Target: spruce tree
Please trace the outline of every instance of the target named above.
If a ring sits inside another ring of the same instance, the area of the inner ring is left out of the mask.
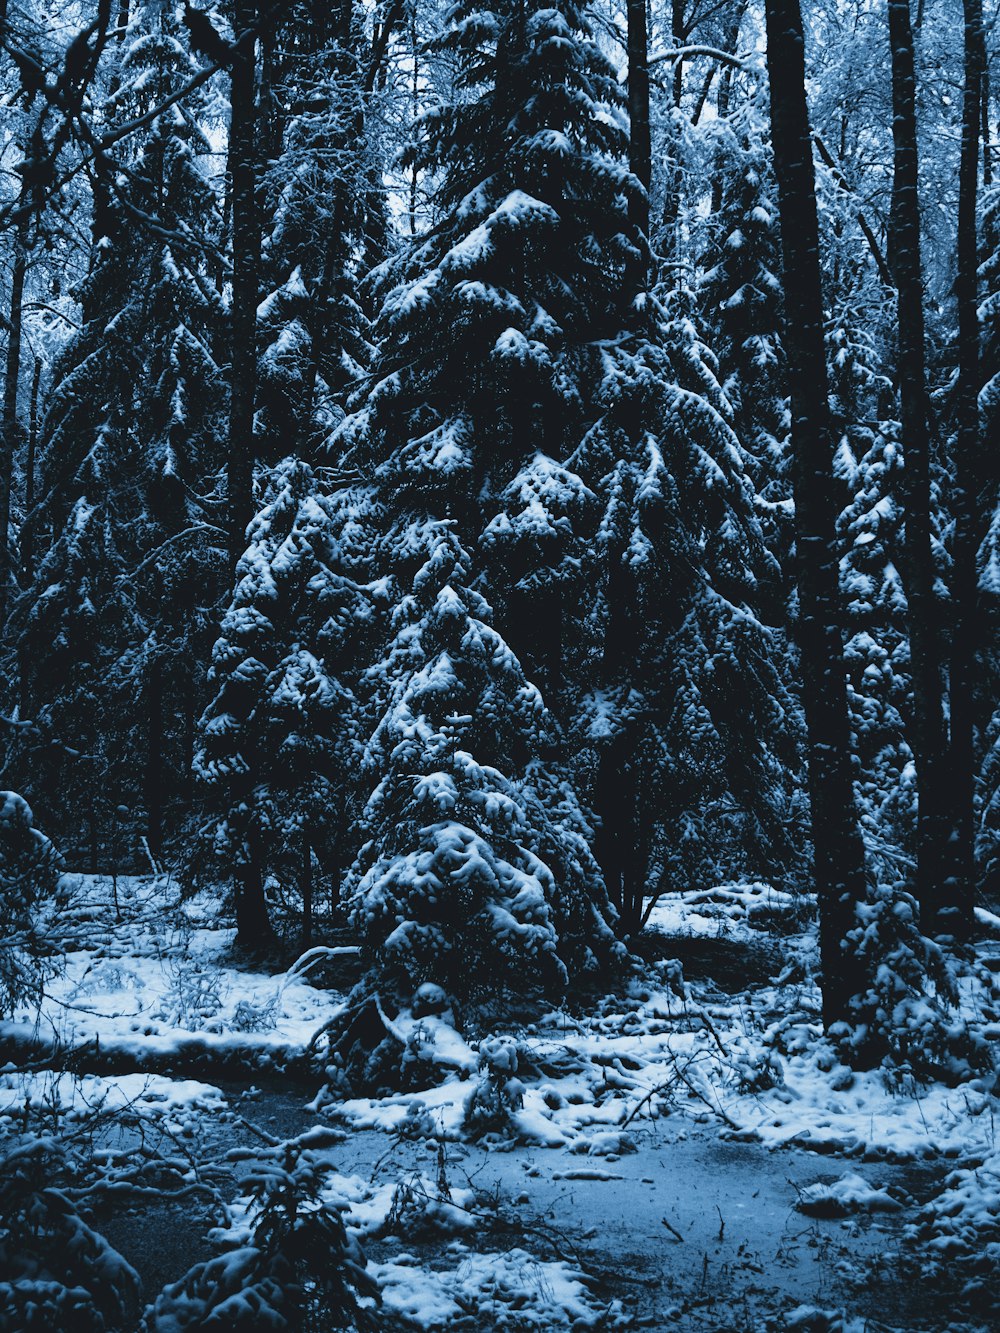
[[[219,578],[217,510],[213,503],[224,395],[217,357],[225,312],[212,278],[211,247],[218,227],[215,196],[200,159],[211,151],[191,103],[169,107],[129,140],[116,182],[97,177],[92,267],[81,287],[82,326],[54,367],[40,447],[39,503],[27,520],[39,567],[17,610],[24,707],[59,738],[92,758],[48,777],[43,805],[58,792],[60,826],[73,828],[89,805],[91,825],[106,824],[116,803],[147,810],[146,830],[157,843],[166,803],[186,798],[185,779],[163,790],[164,746],[171,748],[176,769],[183,773],[194,707]],[[194,71],[167,10],[152,5],[141,13],[121,61],[119,86],[112,99],[114,123],[134,120],[158,105]]]
[[[540,451],[560,461],[578,439],[585,415],[580,371],[569,367],[596,338],[616,332],[621,323],[625,275],[635,267],[641,246],[627,223],[628,198],[637,186],[628,174],[622,96],[611,66],[598,50],[581,3],[507,0],[489,9],[460,0],[434,46],[457,62],[453,98],[423,114],[404,162],[435,181],[435,221],[428,232],[376,274],[383,305],[375,328],[381,354],[362,403],[332,443],[375,458],[384,484],[423,500],[444,495],[467,543],[473,544],[496,499],[524,462]]]
[[[368,677],[386,706],[365,751],[365,772],[375,784],[359,826],[363,843],[345,885],[368,971],[349,1001],[336,1044],[349,1076],[366,1083],[392,1077],[414,1052],[398,1048],[400,1028],[392,1016],[418,1014],[427,1003],[447,1004],[459,1025],[473,1033],[535,998],[558,998],[575,981],[618,955],[603,879],[587,843],[589,830],[571,789],[536,761],[550,720],[537,689],[526,680],[516,656],[490,623],[490,607],[468,583],[471,562],[449,520],[419,522],[410,537],[422,554],[408,591],[393,611],[394,636]]]
[[[263,269],[266,296],[258,310],[257,426],[262,456],[274,460],[290,453],[308,460],[342,417],[346,398],[372,357],[368,322],[355,292],[373,231],[379,230],[382,194],[363,95],[363,65],[370,55],[360,25],[349,3],[333,9],[312,0],[292,6],[272,40],[277,76],[270,97],[282,107],[274,128],[277,144],[261,186],[273,222],[264,240]]]
[[[356,773],[365,736],[357,681],[377,617],[377,601],[365,581],[367,569],[366,495],[357,489],[327,490],[304,462],[289,458],[275,470],[265,502],[248,531],[248,547],[237,568],[237,585],[213,652],[210,682],[216,692],[201,721],[195,762],[208,818],[201,835],[209,873],[235,879],[237,924],[241,945],[254,951],[267,946],[272,936],[264,889],[270,875],[296,890],[308,935],[312,917],[312,859],[335,889],[354,852],[348,840],[359,792]]]
[[[650,300],[648,324],[607,353],[603,413],[585,438],[573,461],[604,505],[597,542],[601,578],[594,609],[602,648],[596,686],[585,701],[579,724],[595,750],[594,806],[602,822],[597,851],[629,930],[639,927],[646,895],[746,874],[775,876],[794,872],[798,714],[782,676],[783,640],[756,612],[760,584],[776,576],[755,507],[755,494],[711,358],[690,317],[690,301],[679,291],[666,306]]]

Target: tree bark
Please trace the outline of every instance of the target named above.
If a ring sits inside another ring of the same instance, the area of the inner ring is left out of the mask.
[[[815,884],[819,902],[824,1022],[827,1026],[850,1019],[850,1003],[861,987],[852,953],[844,948],[847,933],[857,925],[857,907],[866,894],[864,857],[853,793],[843,632],[840,608],[836,535],[837,500],[833,476],[833,441],[829,417],[818,227],[812,147],[805,91],[804,34],[798,0],[766,0],[767,53],[773,145],[783,252],[787,358],[791,405],[799,612],[797,628],[808,738],[808,760]]]
[[[630,169],[643,188],[643,195],[633,198],[631,208],[633,224],[644,238],[649,234],[649,193],[651,182],[651,147],[647,20],[646,0],[627,0],[628,95],[630,120]]]
[[[988,471],[983,465],[978,413],[979,357],[977,221],[980,121],[984,45],[981,0],[963,0],[964,38],[964,86],[958,209],[956,298],[958,310],[958,347],[959,371],[956,401],[958,427],[954,462],[952,599],[954,610],[949,687],[950,728],[949,783],[952,805],[951,858],[925,926],[934,936],[959,940],[967,938],[972,931],[975,876],[974,851],[975,734],[976,696],[975,670],[979,645],[977,554],[984,530],[981,487]]]
[[[948,765],[943,662],[944,627],[935,592],[936,575],[932,543],[930,462],[921,250],[914,47],[908,0],[889,0],[888,10],[892,71],[894,171],[890,226],[892,266],[897,296],[897,372],[904,453],[905,547],[913,712],[913,749],[916,759],[919,791],[916,890],[925,916],[932,916],[947,863],[950,832],[948,808]]]
[[[25,206],[28,201],[23,178],[19,198],[19,219],[13,238],[13,260],[10,297],[8,341],[4,380],[4,392],[1,424],[3,455],[0,467],[0,625],[5,621],[10,587],[14,574],[10,542],[10,516],[14,466],[21,435],[18,414],[18,397],[22,340],[22,311],[28,252],[28,231],[30,214]]]
[[[232,204],[232,271],[230,408],[228,454],[229,554],[233,572],[244,550],[246,529],[252,515],[252,488],[254,460],[254,411],[256,388],[256,326],[261,246],[256,194],[255,129],[256,115],[255,84],[255,44],[252,38],[239,42],[240,35],[250,31],[256,20],[255,0],[234,0],[234,26],[238,43],[232,65],[229,158]]]
[[[30,396],[28,436],[25,465],[25,484],[24,507],[26,521],[22,530],[20,554],[23,580],[27,583],[34,574],[34,525],[28,520],[34,507],[36,486],[36,456],[40,422],[39,409],[39,394],[42,365],[41,356],[35,356]]]
[[[147,833],[149,847],[154,856],[162,849],[163,833],[163,777],[164,765],[163,746],[164,734],[163,683],[163,663],[155,658],[148,666],[146,681],[147,725],[147,747],[145,781],[145,799],[147,815]]]

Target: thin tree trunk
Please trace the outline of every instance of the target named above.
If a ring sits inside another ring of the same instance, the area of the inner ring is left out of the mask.
[[[147,720],[147,748],[145,782],[145,797],[147,816],[147,834],[149,847],[154,856],[161,850],[163,837],[163,732],[164,728],[163,691],[163,664],[155,658],[149,665],[146,682]]]
[[[643,237],[647,237],[649,230],[649,193],[651,182],[651,147],[647,20],[646,0],[627,0],[628,97],[630,120],[630,169],[643,188],[643,195],[634,197],[631,207],[633,224]]]
[[[29,212],[25,206],[28,201],[22,178],[22,185],[19,197],[19,221],[13,237],[13,262],[10,299],[8,341],[4,380],[4,393],[1,422],[3,453],[0,469],[0,625],[5,621],[9,593],[14,571],[11,559],[10,517],[14,467],[20,440],[20,428],[18,416],[18,397],[22,340],[22,310],[28,251]]]
[[[927,925],[932,934],[957,939],[967,938],[972,930],[975,875],[974,854],[975,734],[975,671],[978,646],[978,585],[976,559],[983,528],[980,506],[981,465],[978,402],[979,378],[979,331],[977,301],[977,209],[981,95],[984,45],[981,0],[963,0],[965,77],[959,183],[956,295],[958,310],[958,345],[957,436],[952,513],[954,522],[952,592],[954,615],[949,686],[950,726],[949,782],[952,804],[951,855],[949,867]]]
[[[916,891],[925,916],[932,916],[945,872],[949,836],[947,731],[944,705],[943,624],[935,593],[936,576],[931,530],[931,489],[920,224],[914,48],[908,0],[889,0],[888,13],[892,68],[894,171],[891,222],[891,258],[897,295],[898,331],[897,370],[903,440],[908,621],[914,713],[913,734],[919,789]]]
[[[857,922],[857,907],[866,895],[864,857],[852,785],[849,718],[839,593],[836,536],[837,501],[833,477],[833,441],[829,417],[818,227],[812,147],[805,92],[804,35],[798,0],[766,0],[767,50],[773,144],[782,240],[788,373],[791,404],[799,614],[797,627],[808,738],[809,780],[815,884],[819,902],[824,1023],[828,1026],[850,1018],[850,1001],[862,989],[844,939]]]
[[[245,531],[252,515],[252,482],[255,457],[253,424],[256,387],[256,318],[260,262],[260,231],[257,212],[255,156],[255,45],[252,39],[240,42],[232,63],[229,159],[232,195],[231,393],[228,452],[229,555],[233,572],[245,548]],[[234,26],[238,37],[252,28],[257,17],[255,0],[234,0]]]
[[[39,394],[42,365],[41,357],[35,356],[33,369],[29,413],[29,426],[25,466],[25,493],[24,504],[26,521],[22,530],[20,554],[23,578],[26,584],[34,574],[34,527],[30,517],[35,503],[36,457],[39,428]]]
[[[302,889],[303,911],[302,946],[304,950],[310,947],[312,942],[314,926],[313,897],[313,853],[311,844],[308,837],[304,837],[303,844],[303,874]]]

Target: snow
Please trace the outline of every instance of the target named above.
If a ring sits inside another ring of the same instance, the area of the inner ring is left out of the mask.
[[[316,1030],[337,1011],[341,997],[314,987],[293,968],[277,976],[236,967],[229,956],[236,931],[216,918],[217,904],[204,896],[182,903],[176,888],[163,878],[66,875],[60,883],[67,900],[58,922],[68,946],[60,972],[48,982],[40,1011],[24,1007],[0,1025],[0,1038],[24,1042],[50,1042],[73,1048],[97,1042],[106,1056],[128,1057],[139,1064],[153,1056],[161,1061],[198,1051],[281,1064],[303,1054]],[[91,923],[98,918],[113,923],[93,933]]]
[[[882,1189],[874,1188],[857,1173],[849,1173],[833,1183],[817,1182],[801,1191],[797,1205],[799,1210],[809,1215],[831,1217],[845,1216],[854,1212],[898,1211],[902,1205]]]
[[[588,1292],[582,1275],[563,1261],[541,1261],[520,1248],[497,1254],[481,1254],[457,1243],[451,1248],[455,1266],[446,1269],[422,1270],[412,1256],[398,1256],[393,1262],[371,1265],[370,1270],[380,1287],[384,1305],[419,1329],[441,1329],[468,1310],[475,1310],[481,1321],[491,1320],[494,1328],[513,1327],[520,1329],[599,1328],[606,1329],[627,1326],[619,1305],[608,1308],[597,1305]]]

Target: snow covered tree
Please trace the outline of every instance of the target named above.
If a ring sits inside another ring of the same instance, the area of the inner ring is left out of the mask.
[[[365,770],[376,784],[362,817],[363,844],[345,886],[369,971],[352,996],[334,1044],[352,1077],[368,1082],[385,1077],[380,1049],[394,1031],[384,1011],[412,1013],[430,987],[456,1007],[460,1025],[473,1029],[531,998],[562,995],[571,976],[578,979],[619,955],[612,929],[613,913],[588,842],[589,831],[571,790],[536,760],[549,719],[537,689],[526,681],[517,659],[491,624],[489,606],[467,583],[471,563],[448,520],[419,523],[411,535],[418,562],[408,592],[397,601],[393,617],[394,636],[382,663],[371,670],[387,705],[366,749]]]
[[[263,265],[266,296],[258,311],[257,425],[261,455],[273,459],[291,453],[309,459],[340,418],[347,395],[371,359],[370,329],[355,292],[372,227],[378,224],[382,193],[364,99],[363,66],[371,56],[358,18],[349,3],[333,8],[316,0],[298,1],[283,18],[271,39],[276,76],[269,97],[282,108],[275,130],[278,142],[261,184],[273,222],[264,244]]]
[[[741,873],[788,874],[793,868],[792,840],[796,816],[793,775],[797,768],[797,709],[781,677],[783,641],[754,611],[759,583],[773,573],[739,444],[729,423],[730,409],[679,292],[669,310],[651,301],[648,329],[605,350],[604,410],[572,461],[604,505],[597,540],[600,580],[594,607],[602,658],[577,726],[588,736],[595,755],[593,803],[601,821],[598,854],[629,929],[638,928],[646,894],[710,883]]]
[[[698,296],[710,342],[718,359],[720,384],[733,410],[733,427],[745,453],[747,467],[757,490],[768,544],[782,566],[787,566],[792,539],[788,447],[789,420],[781,330],[782,312],[780,238],[769,151],[758,126],[750,123],[740,135],[731,131],[720,176],[720,206],[712,221],[713,248],[705,258],[708,267],[699,281]]]
[[[424,112],[404,161],[433,180],[435,220],[429,231],[377,274],[383,302],[375,332],[381,350],[372,385],[332,444],[376,459],[384,485],[446,505],[471,547],[492,515],[491,503],[538,450],[560,461],[578,440],[584,418],[580,370],[571,373],[568,362],[595,339],[618,330],[629,299],[625,275],[634,269],[642,242],[631,234],[627,215],[629,194],[637,187],[628,172],[622,90],[591,35],[584,7],[575,0],[503,0],[490,9],[459,0],[434,48],[455,59],[454,97]]]
[[[265,504],[250,526],[248,548],[237,568],[237,585],[213,652],[210,682],[216,692],[201,721],[195,769],[202,783],[209,819],[204,831],[216,854],[208,863],[235,877],[237,921],[241,945],[253,950],[268,946],[271,935],[264,895],[266,877],[280,870],[282,883],[298,886],[308,936],[313,908],[311,897],[313,856],[336,885],[354,850],[346,843],[358,794],[357,768],[365,736],[357,691],[367,643],[377,622],[377,602],[365,581],[367,572],[366,496],[356,489],[328,490],[304,462],[288,458],[275,471]]]
[[[847,633],[845,652],[856,771],[855,792],[871,863],[882,883],[904,887],[913,883],[907,868],[914,855],[916,780],[907,724],[910,711],[910,661],[905,592],[900,571],[903,560],[901,477],[903,462],[897,423],[887,422],[877,430],[859,427],[841,441],[834,464],[851,497],[838,522],[844,552],[841,562],[841,588],[845,599]]]
[[[321,1151],[311,1150],[293,1140],[270,1150],[248,1178],[245,1187],[251,1199],[250,1224],[243,1244],[195,1266],[179,1280],[166,1286],[153,1303],[145,1327],[152,1333],[206,1333],[222,1327],[235,1333],[296,1333],[303,1329],[374,1330],[378,1325],[372,1312],[358,1304],[359,1296],[378,1299],[378,1288],[365,1270],[365,1257],[357,1240],[346,1231],[343,1206],[322,1190],[331,1167]]]
[[[39,921],[54,894],[58,877],[59,857],[48,838],[34,827],[34,816],[25,799],[13,791],[0,791],[0,960],[0,1016],[10,1016],[18,1006],[38,1000],[46,977],[54,970],[55,961],[44,945],[44,932],[39,930]]]
[[[131,137],[117,183],[105,182],[94,203],[94,261],[80,293],[83,324],[54,368],[41,440],[39,502],[29,519],[38,569],[16,612],[25,707],[53,733],[96,758],[89,774],[76,767],[44,800],[64,798],[59,823],[76,824],[84,807],[79,782],[88,787],[92,820],[105,820],[107,802],[147,807],[147,832],[157,845],[166,802],[184,798],[186,783],[162,790],[166,743],[179,758],[188,750],[194,709],[219,580],[219,532],[212,492],[220,463],[222,384],[216,357],[225,316],[208,261],[218,222],[214,192],[199,159],[211,151],[190,103],[156,114],[141,135]],[[166,8],[150,5],[141,15],[122,58],[120,83],[113,100],[115,122],[135,119],[154,109],[194,71]],[[109,767],[120,774],[114,794],[104,777]],[[182,720],[169,736],[169,718]]]

